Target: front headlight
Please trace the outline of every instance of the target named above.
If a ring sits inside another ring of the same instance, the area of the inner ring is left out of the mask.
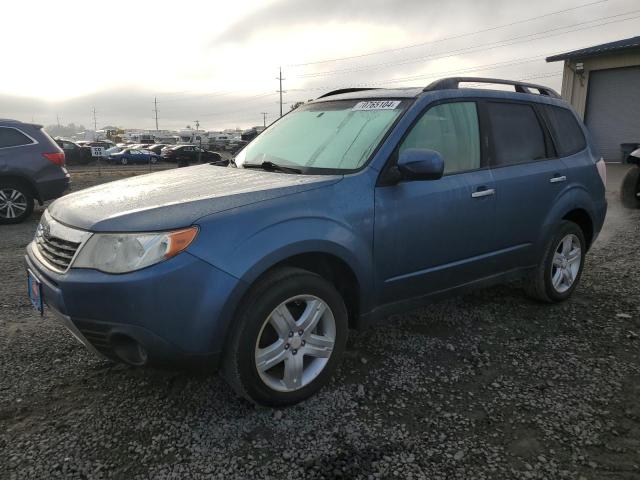
[[[170,258],[187,248],[196,236],[198,231],[197,226],[186,229],[171,232],[122,234],[100,233],[93,234],[80,251],[72,264],[72,268],[87,268],[96,269],[108,273],[124,273],[138,270]]]

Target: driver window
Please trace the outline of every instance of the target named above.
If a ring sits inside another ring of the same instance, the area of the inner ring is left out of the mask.
[[[435,150],[440,153],[444,160],[444,174],[452,173],[480,168],[481,160],[479,126],[476,102],[456,102],[441,104],[433,107],[423,114],[404,140],[399,148],[400,152],[408,148],[415,148]]]

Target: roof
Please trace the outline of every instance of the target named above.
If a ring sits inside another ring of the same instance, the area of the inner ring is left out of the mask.
[[[564,53],[545,58],[547,62],[552,62],[571,59],[576,59],[600,55],[615,53],[625,50],[635,48],[640,48],[640,36],[634,37],[598,45],[585,48]]]
[[[326,94],[313,101],[341,100],[345,100],[365,98],[414,98],[418,96],[422,93],[422,88],[372,88],[370,89],[360,89],[353,91],[347,91],[333,95],[328,95]]]
[[[461,88],[459,83],[484,84],[488,85],[495,84],[502,84],[514,87],[515,92],[508,92],[500,90],[493,90],[505,94],[514,93],[518,95],[525,94],[535,94],[530,90],[536,90],[540,93],[535,95],[559,99],[560,95],[551,88],[541,85],[526,83],[521,81],[475,77],[451,77],[438,80],[425,87],[413,88],[347,88],[335,90],[324,94],[310,103],[339,100],[380,99],[417,98],[423,93],[445,90],[456,90],[460,92],[470,92],[478,96],[478,88]],[[490,89],[482,89],[484,95],[489,95]]]

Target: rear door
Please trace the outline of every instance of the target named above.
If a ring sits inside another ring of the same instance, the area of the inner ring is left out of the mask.
[[[497,211],[496,238],[501,254],[496,258],[499,270],[504,271],[534,264],[536,260],[536,249],[545,219],[566,181],[566,169],[564,163],[557,157],[551,138],[537,106],[531,103],[510,101],[487,101],[482,104],[489,132],[489,160],[496,188]]]
[[[393,185],[377,187],[375,193],[374,257],[380,304],[420,296],[460,285],[490,275],[493,271],[491,255],[494,248],[495,195],[491,171],[485,166],[476,101],[459,100],[428,107],[399,145],[398,153],[407,148],[419,148],[436,150],[444,157],[445,175],[438,180],[416,181],[403,181]]]

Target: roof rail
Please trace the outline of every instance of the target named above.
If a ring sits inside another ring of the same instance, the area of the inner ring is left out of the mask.
[[[438,80],[433,82],[423,89],[423,91],[432,91],[448,89],[458,89],[460,83],[465,82],[489,84],[501,84],[514,86],[515,91],[519,93],[533,93],[530,89],[538,90],[538,94],[556,98],[561,98],[559,94],[554,90],[548,87],[540,85],[518,81],[499,79],[476,77],[451,77]]]
[[[376,88],[367,87],[364,87],[360,88],[347,88],[335,90],[331,91],[320,96],[317,98],[322,98],[330,96],[332,96],[340,94],[356,92],[362,91],[373,90],[378,89]]]

